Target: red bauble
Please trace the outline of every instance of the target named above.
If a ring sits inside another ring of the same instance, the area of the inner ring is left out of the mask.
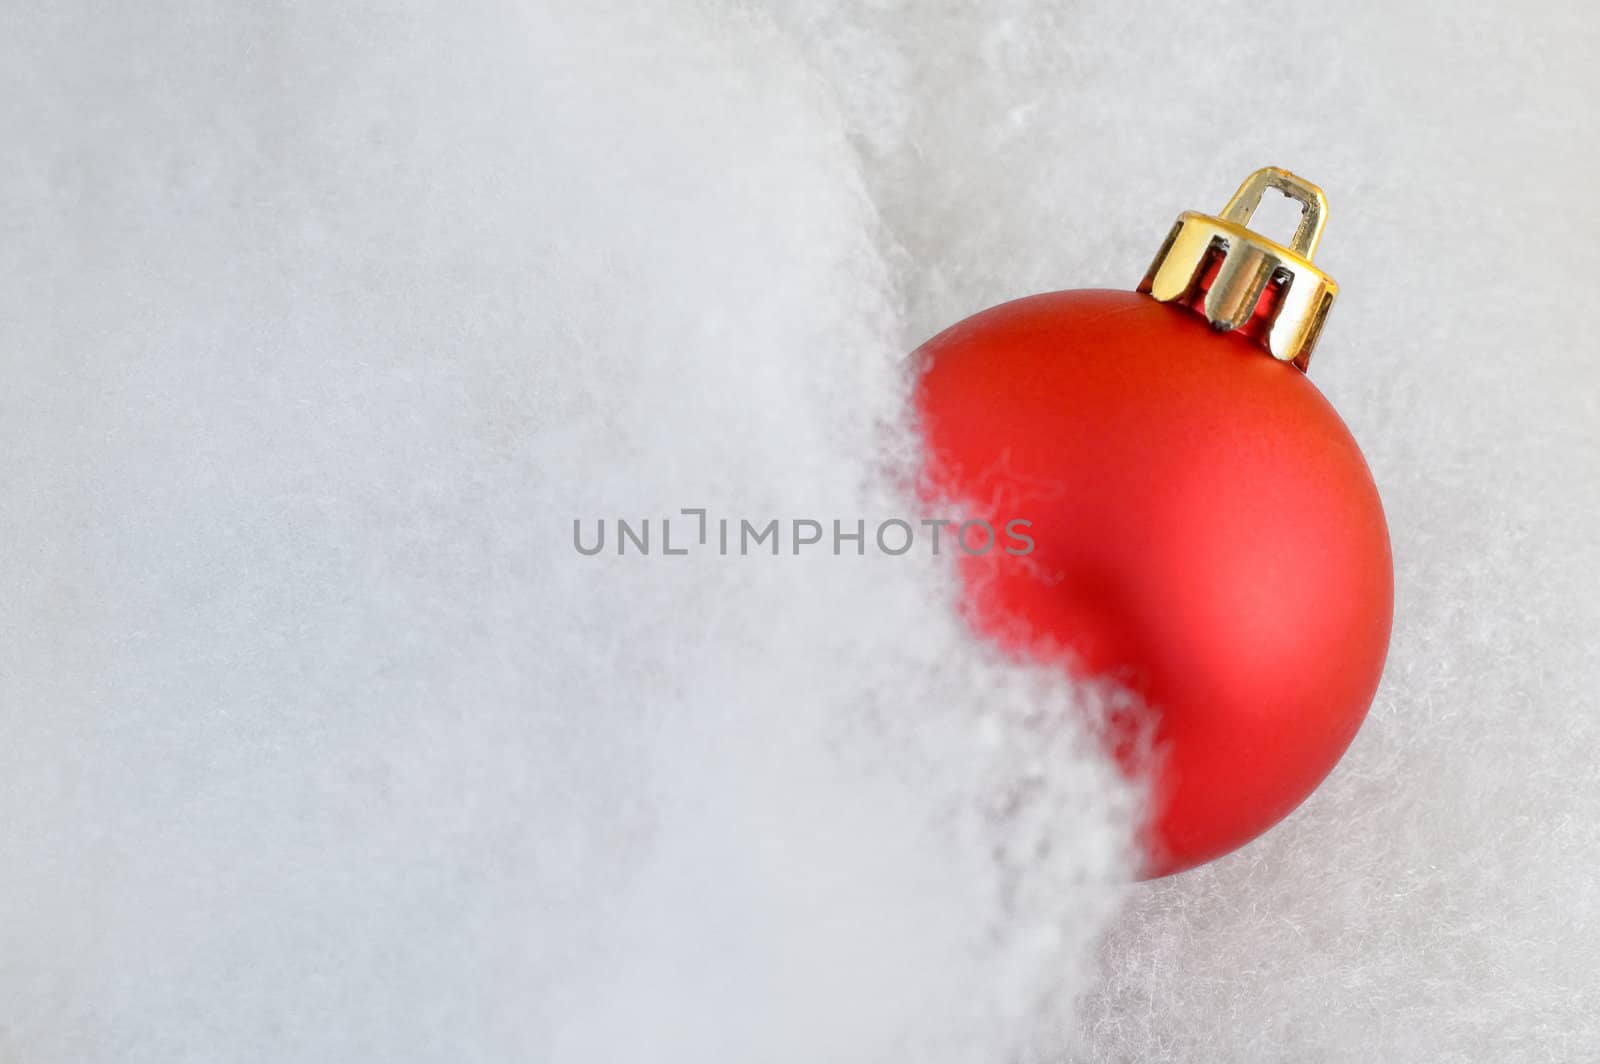
[[[917,401],[928,445],[930,483],[1000,529],[1013,519],[1028,519],[1035,548],[1027,557],[995,552],[964,558],[971,617],[980,629],[1017,654],[1060,657],[1077,675],[1113,678],[1140,694],[1154,712],[1157,762],[1146,876],[1183,870],[1241,846],[1290,813],[1333,768],[1361,724],[1379,682],[1390,634],[1393,593],[1389,539],[1380,500],[1363,456],[1339,416],[1296,365],[1266,353],[1259,329],[1219,333],[1196,309],[1217,277],[1218,263],[1202,263],[1184,297],[1163,303],[1143,292],[1071,291],[1029,297],[984,311],[923,345]],[[1288,276],[1281,269],[1270,277],[1260,300],[1283,305]],[[1240,317],[1247,324],[1265,314],[1253,300]]]

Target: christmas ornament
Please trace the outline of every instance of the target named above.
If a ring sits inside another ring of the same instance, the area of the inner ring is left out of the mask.
[[[1156,766],[1145,876],[1161,875],[1198,865],[1246,843],[1284,817],[1322,781],[1354,737],[1378,686],[1390,634],[1393,592],[1389,540],[1381,503],[1363,456],[1343,422],[1303,372],[1338,288],[1312,261],[1327,215],[1322,190],[1275,167],[1250,175],[1219,216],[1182,213],[1137,291],[1079,290],[1036,295],[997,306],[954,325],[919,348],[916,400],[927,442],[929,485],[995,526],[1028,519],[1035,550],[1021,557],[998,552],[962,557],[969,615],[978,628],[1017,655],[1057,657],[1079,676],[1110,677],[1138,694],[1152,709]],[[1287,247],[1247,228],[1268,187],[1302,204],[1300,223]],[[1125,741],[1118,753],[1131,772],[1137,755]]]

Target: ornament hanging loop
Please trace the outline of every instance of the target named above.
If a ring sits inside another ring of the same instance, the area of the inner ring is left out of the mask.
[[[1264,168],[1253,173],[1244,181],[1225,207],[1220,217],[1247,229],[1267,188],[1275,189],[1302,206],[1301,219],[1287,247],[1308,261],[1313,259],[1326,222],[1327,212],[1327,199],[1319,187],[1285,170],[1277,168]]]
[[[1178,302],[1199,312],[1219,331],[1238,330],[1267,349],[1275,357],[1304,371],[1339,286],[1311,262],[1327,219],[1327,200],[1319,187],[1279,167],[1257,170],[1244,181],[1219,216],[1187,211],[1180,215],[1138,289],[1162,302]],[[1301,219],[1287,247],[1249,228],[1265,190],[1276,189],[1302,205]]]

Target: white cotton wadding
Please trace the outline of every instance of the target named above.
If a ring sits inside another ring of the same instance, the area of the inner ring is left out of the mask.
[[[1596,775],[1600,382],[1587,338],[1596,237],[1593,46],[1600,20],[1591,4],[1128,5],[1054,2],[429,3],[20,2],[0,37],[0,964],[0,1061],[427,1060],[548,1061],[1503,1061],[1583,1059],[1600,1038],[1600,781]],[[1325,186],[1332,212],[1318,259],[1343,287],[1311,371],[1366,451],[1390,515],[1398,589],[1394,644],[1379,701],[1343,764],[1299,812],[1241,853],[1118,899],[1134,797],[1088,748],[1083,691],[990,660],[956,623],[952,574],[930,557],[582,557],[570,542],[573,518],[658,522],[686,507],[757,521],[898,516],[909,461],[895,356],[966,313],[1033,290],[1134,285],[1178,210],[1217,208],[1247,172],[1282,164]]]
[[[971,1061],[1063,1047],[1126,870],[1136,799],[1086,737],[1095,706],[1052,672],[1000,664],[959,623],[949,555],[662,555],[661,520],[683,545],[700,507],[714,520],[922,518],[902,487],[915,452],[903,417],[905,328],[881,223],[837,102],[792,37],[761,17],[685,4],[652,16],[621,6],[294,4],[249,14],[172,1],[109,14],[82,3],[31,13],[0,47],[4,77],[32,103],[4,110],[4,418],[0,780],[0,1060],[64,1060]],[[654,524],[651,556],[575,551],[573,520]]]

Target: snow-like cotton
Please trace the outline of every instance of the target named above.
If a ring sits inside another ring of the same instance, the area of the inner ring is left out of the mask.
[[[655,14],[602,5],[360,5],[340,2],[245,11],[172,3],[108,14],[88,5],[27,12],[6,39],[4,321],[3,573],[0,780],[0,1060],[964,1061],[1063,1044],[1127,865],[1136,795],[1098,757],[1084,727],[1096,705],[1050,672],[1002,665],[960,625],[949,548],[885,554],[873,540],[882,520],[926,518],[905,488],[916,458],[904,412],[906,331],[881,220],[838,103],[792,37],[760,14],[684,5]],[[714,550],[725,520],[784,524],[781,554]],[[866,556],[832,554],[833,522],[868,521]],[[617,520],[653,528],[652,554],[616,554]],[[573,522],[613,533],[593,558],[574,548]],[[824,544],[793,554],[795,520],[825,528]]]
[[[1318,10],[1064,2],[548,4],[529,0],[105,5],[18,1],[0,43],[0,994],[0,1061],[449,1060],[596,1062],[1481,1060],[1582,1059],[1600,1037],[1598,776],[1600,374],[1586,338],[1596,253],[1593,45],[1600,17],[1584,5],[1358,4]],[[1116,694],[999,661],[961,626],[949,554],[884,555],[871,540],[882,519],[931,517],[905,488],[917,456],[900,355],[940,327],[998,300],[1050,288],[1133,285],[1179,209],[1219,207],[1245,173],[1281,164],[1324,185],[1333,209],[1319,258],[1343,289],[1311,370],[1366,450],[1389,511],[1397,574],[1396,635],[1379,701],[1344,763],[1300,812],[1241,853],[1170,881],[1125,887],[1139,795],[1096,755],[1089,727]],[[715,551],[719,518],[781,523],[780,555]],[[831,551],[834,520],[866,522],[865,556]],[[616,554],[617,520],[651,527],[652,554]],[[573,521],[612,537],[592,558],[574,549]],[[795,520],[821,524],[823,544],[792,554]]]

